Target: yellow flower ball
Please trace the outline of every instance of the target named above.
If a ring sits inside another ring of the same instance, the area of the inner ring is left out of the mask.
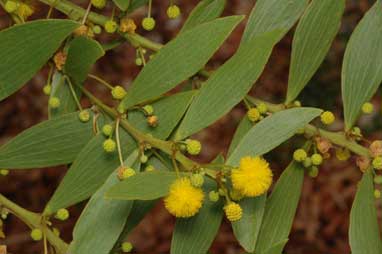
[[[120,20],[120,31],[124,33],[126,32],[132,34],[134,34],[137,27],[133,19],[132,19],[125,17]]]
[[[194,155],[198,155],[201,151],[202,147],[201,143],[197,140],[187,139],[186,141],[187,151],[189,154]]]
[[[91,4],[95,7],[99,9],[100,9],[104,8],[106,4],[106,0],[91,0]]]
[[[5,12],[11,13],[15,12],[17,9],[19,5],[18,2],[10,0],[6,2],[4,8],[7,11]]]
[[[174,19],[178,17],[179,16],[181,12],[179,7],[176,5],[172,5],[168,7],[167,11],[167,15],[170,19]]]
[[[122,172],[121,171],[121,175],[120,179],[123,180],[124,180],[136,174],[135,170],[131,168],[124,168]]]
[[[111,93],[113,98],[117,100],[121,100],[125,97],[127,93],[125,89],[121,86],[116,86],[112,89]]]
[[[156,22],[155,21],[152,17],[147,17],[142,20],[142,26],[145,30],[150,31],[154,29],[155,27]]]
[[[116,149],[116,142],[112,139],[109,139],[105,140],[103,144],[103,148],[105,152],[110,153],[114,152]]]
[[[247,115],[248,119],[252,122],[256,122],[260,120],[261,115],[258,109],[256,108],[252,108],[247,111]]]
[[[109,124],[105,124],[102,128],[102,133],[107,137],[111,136],[113,132],[113,126]]]
[[[233,188],[239,191],[243,195],[249,197],[255,197],[264,194],[270,188],[272,181],[273,175],[271,170],[267,161],[260,157],[249,157],[249,156],[241,159],[239,168],[232,170],[231,177]]]
[[[226,216],[229,221],[234,222],[240,220],[242,216],[243,211],[239,204],[232,202],[231,202],[226,205],[225,205],[223,209],[224,209]]]
[[[46,95],[50,95],[52,87],[50,86],[52,85],[47,84],[49,85],[45,85],[43,88],[43,93]]]
[[[5,176],[7,176],[9,174],[9,170],[7,169],[0,169],[0,175]]]
[[[331,124],[335,121],[335,117],[333,113],[329,111],[326,111],[322,113],[320,119],[321,117],[321,122],[326,125],[330,125]]]
[[[210,191],[208,196],[210,201],[213,202],[217,202],[219,200],[220,196],[218,192],[216,191]]]
[[[375,169],[380,170],[382,169],[382,157],[380,156],[376,157],[375,157],[372,162],[372,165]]]
[[[175,216],[175,217],[186,218],[194,216],[201,208],[204,197],[203,191],[199,188],[193,187],[189,178],[184,177],[176,180],[170,187],[168,196],[164,199],[165,207],[169,212],[171,214]]]
[[[112,20],[109,20],[105,22],[104,27],[105,31],[108,33],[112,33],[116,32],[116,31],[118,27],[117,23],[116,22]]]
[[[49,106],[53,109],[55,109],[59,107],[61,102],[60,103],[60,99],[56,97],[51,97],[48,102]]]
[[[68,219],[70,215],[68,210],[64,208],[59,209],[56,213],[55,218],[59,219],[60,220],[64,221]]]
[[[41,229],[36,228],[32,230],[30,234],[31,238],[35,241],[39,241],[42,240],[43,236],[43,231],[42,233]]]
[[[375,189],[374,192],[374,196],[377,200],[378,199],[381,197],[381,191],[377,189]]]
[[[131,252],[133,249],[133,245],[129,242],[126,242],[122,243],[122,247],[121,245],[122,252],[127,253]]]
[[[295,161],[302,162],[307,158],[307,154],[305,150],[303,149],[299,149],[295,150],[293,154],[293,158]]]
[[[20,3],[16,11],[19,17],[23,18],[23,20],[25,20],[31,16],[34,13],[34,9],[29,5],[24,3]]]
[[[317,166],[322,164],[323,160],[323,158],[320,154],[316,153],[311,156],[312,164]]]
[[[257,108],[260,113],[260,114],[264,114],[267,113],[268,109],[267,105],[264,103],[260,103],[257,107]]]
[[[80,121],[83,122],[88,122],[90,119],[90,114],[89,110],[82,110],[81,112],[80,110],[79,117]]]
[[[369,102],[367,102],[363,104],[362,107],[362,112],[366,114],[371,114],[373,112],[374,108],[373,104]]]

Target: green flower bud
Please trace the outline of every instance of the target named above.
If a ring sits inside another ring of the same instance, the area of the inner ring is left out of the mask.
[[[154,29],[155,27],[156,22],[155,21],[152,17],[147,17],[142,20],[142,26],[145,30],[150,31]]]
[[[116,149],[116,142],[112,139],[108,138],[110,139],[105,140],[103,144],[103,148],[105,152],[110,153],[114,152]]]
[[[82,110],[79,114],[79,118],[81,122],[88,122],[90,119],[90,114],[89,110]]]
[[[311,156],[312,164],[316,166],[321,165],[323,161],[323,156],[322,158],[321,154],[316,153]]]
[[[209,194],[209,200],[212,202],[217,202],[219,200],[220,196],[218,192],[216,191],[210,191]]]
[[[68,219],[69,217],[69,211],[67,209],[63,208],[59,209],[56,213],[55,218],[60,219],[58,220],[64,221]]]
[[[109,124],[105,124],[102,128],[102,132],[106,137],[110,137],[112,135],[113,131],[113,126]]]
[[[56,97],[51,97],[48,102],[49,106],[53,109],[55,109],[59,107],[60,105],[60,99]]]
[[[36,228],[32,230],[30,234],[31,238],[35,241],[39,241],[42,240],[43,236],[43,232],[40,229]]]
[[[293,158],[295,161],[302,162],[307,158],[307,154],[305,150],[303,149],[297,149],[293,154]]]
[[[204,182],[204,176],[201,174],[192,174],[191,177],[191,183],[193,186],[198,188],[203,186]]]
[[[202,147],[201,143],[197,140],[188,139],[184,142],[186,142],[187,150],[188,153],[192,155],[198,155],[201,151]]]
[[[133,248],[133,245],[129,242],[124,242],[123,244],[122,242],[121,250],[122,248],[122,252],[127,253],[131,252]]]

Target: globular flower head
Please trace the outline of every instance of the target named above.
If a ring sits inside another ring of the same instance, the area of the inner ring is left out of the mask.
[[[152,127],[156,127],[158,124],[158,117],[156,115],[152,115],[147,117],[147,121],[148,125]]]
[[[102,32],[102,28],[98,25],[94,25],[92,28],[92,30],[94,34],[100,34]]]
[[[0,175],[5,176],[7,176],[9,174],[9,170],[7,169],[0,169]]]
[[[176,180],[170,187],[168,196],[164,199],[165,207],[170,213],[176,217],[185,218],[194,216],[199,210],[202,206],[203,198],[204,200],[204,195],[203,191],[199,188],[193,187],[189,178],[184,177]]]
[[[263,114],[267,113],[268,109],[267,105],[264,103],[259,103],[261,104],[257,105],[257,108],[260,113]]]
[[[49,106],[53,109],[55,109],[59,107],[61,103],[60,104],[60,99],[56,97],[51,97],[48,102]]]
[[[170,19],[174,19],[178,17],[179,16],[181,12],[179,7],[176,5],[172,5],[168,7],[167,11],[167,15]]]
[[[76,36],[86,36],[88,34],[88,30],[89,28],[85,25],[80,25],[78,28],[73,31],[73,34]]]
[[[36,228],[32,230],[30,234],[31,238],[35,241],[39,241],[42,240],[43,236],[43,233],[41,229]]]
[[[151,105],[145,105],[143,108],[143,109],[146,113],[146,114],[150,116],[151,115],[153,115],[154,111],[154,107]]]
[[[247,115],[248,119],[252,122],[256,122],[260,120],[261,115],[258,109],[256,108],[252,108],[247,111]]]
[[[216,191],[210,191],[208,197],[209,195],[209,200],[212,202],[217,202],[219,200],[220,196],[218,192]]]
[[[79,117],[80,121],[83,122],[88,122],[90,119],[90,114],[89,110],[82,110],[81,112],[80,110]]]
[[[203,186],[204,180],[204,176],[202,174],[198,173],[196,174],[192,174],[190,178],[191,182],[191,183],[194,187],[198,187],[198,188]]]
[[[11,13],[15,12],[19,6],[18,2],[10,0],[9,0],[5,3],[4,8],[7,11],[5,12]]]
[[[185,141],[186,143],[187,152],[192,155],[198,155],[201,151],[202,147],[201,143],[198,140],[188,139]]]
[[[309,176],[313,178],[316,178],[318,175],[319,171],[318,167],[314,166],[309,170]]]
[[[321,122],[326,125],[330,125],[331,124],[335,121],[335,117],[333,113],[329,111],[326,111],[322,113],[320,117],[321,118]]]
[[[24,3],[20,3],[16,11],[17,14],[20,18],[21,16],[23,20],[27,20],[34,12],[34,10],[32,6],[28,4]]]
[[[317,166],[322,164],[323,160],[323,156],[322,158],[321,154],[316,153],[311,156],[312,164]]]
[[[121,86],[116,86],[112,89],[111,93],[113,98],[117,100],[121,100],[125,97],[127,93],[125,89]]]
[[[373,112],[374,108],[373,104],[369,102],[367,102],[363,104],[362,107],[362,112],[366,114],[371,114]]]
[[[113,126],[109,124],[105,124],[102,128],[102,133],[106,136],[108,137],[112,135],[113,131]]]
[[[70,215],[68,210],[64,208],[59,209],[56,213],[55,218],[60,219],[58,220],[64,221],[68,219]]]
[[[103,144],[103,148],[105,152],[110,153],[114,152],[116,149],[116,142],[112,139],[108,138],[110,139],[105,140]]]
[[[303,149],[299,149],[295,150],[293,154],[293,158],[295,161],[302,162],[307,158],[307,154],[305,150]]]
[[[145,30],[150,31],[154,29],[155,27],[156,22],[155,21],[152,17],[147,17],[142,20],[142,26]]]
[[[43,93],[46,95],[50,95],[52,87],[50,86],[52,85],[47,84],[49,85],[45,85],[43,88]]]
[[[104,8],[106,4],[106,0],[91,0],[91,4],[95,7],[99,9],[100,9]]]
[[[128,167],[122,166],[120,167],[119,167],[117,172],[118,176],[118,177],[120,180],[124,180],[136,174],[136,171],[133,169]]]
[[[243,195],[249,197],[255,197],[264,194],[270,188],[272,181],[273,175],[271,170],[267,161],[260,157],[251,157],[243,157],[240,162],[240,167],[236,169],[232,170],[231,174],[232,186]]]
[[[119,28],[121,32],[126,33],[134,34],[137,27],[133,19],[125,17],[120,20],[120,26]]]
[[[374,192],[374,196],[377,200],[378,199],[381,197],[381,191],[377,189],[375,189]]]
[[[121,250],[122,248],[122,252],[127,253],[131,252],[133,248],[133,245],[129,242],[124,242],[123,244],[122,242]]]
[[[243,211],[240,205],[234,202],[230,202],[226,205],[225,205],[223,209],[224,209],[225,213],[226,216],[229,221],[234,222],[240,220],[242,216]]]
[[[382,170],[382,157],[380,156],[376,157],[375,157],[372,162],[372,166],[376,169],[378,170]]]
[[[116,32],[116,31],[118,27],[117,23],[116,22],[112,20],[109,20],[105,22],[104,27],[105,31],[108,33],[112,33]]]

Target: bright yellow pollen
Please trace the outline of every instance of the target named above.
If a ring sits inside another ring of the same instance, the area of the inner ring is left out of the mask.
[[[203,198],[204,200],[204,195],[203,191],[199,188],[193,187],[189,178],[184,177],[176,180],[170,187],[169,194],[164,200],[165,206],[168,211],[173,215],[177,217],[185,218],[194,216],[199,210],[202,206]]]
[[[241,219],[242,215],[243,212],[241,207],[237,203],[231,202],[230,203],[224,206],[224,210],[227,218],[229,221],[233,222],[237,221]]]
[[[233,187],[245,196],[250,197],[255,197],[264,194],[269,189],[272,182],[273,175],[270,169],[267,161],[258,156],[256,157],[251,157],[243,157],[240,162],[240,168],[232,170],[231,176],[232,182]]]

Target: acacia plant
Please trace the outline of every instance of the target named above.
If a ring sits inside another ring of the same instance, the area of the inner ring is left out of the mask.
[[[26,210],[0,194],[0,207],[4,221],[7,213],[13,214],[31,228],[31,238],[42,243],[44,253],[99,254],[130,252],[134,247],[124,239],[161,198],[165,207],[176,218],[171,247],[172,254],[206,254],[224,217],[230,221],[236,238],[246,252],[260,254],[280,254],[287,242],[298,203],[305,173],[313,177],[318,174],[320,165],[333,152],[341,161],[353,156],[362,175],[351,211],[349,239],[353,254],[381,254],[382,246],[375,205],[375,196],[380,201],[380,191],[373,186],[382,183],[377,173],[382,167],[382,141],[365,142],[356,124],[359,114],[373,112],[373,105],[369,102],[382,80],[382,2],[377,0],[364,16],[350,37],[343,60],[341,83],[344,115],[344,129],[334,132],[325,129],[336,120],[333,113],[322,109],[302,106],[296,99],[322,63],[340,26],[345,7],[345,0],[257,0],[249,17],[238,49],[223,65],[213,70],[205,65],[239,23],[244,22],[244,16],[220,17],[225,5],[225,0],[202,0],[193,10],[177,36],[163,46],[136,33],[137,21],[131,18],[131,13],[140,6],[148,4],[148,15],[138,24],[148,31],[155,29],[156,22],[151,15],[152,0],[90,0],[87,10],[67,0],[38,0],[50,7],[47,18],[28,21],[35,9],[27,0],[0,0],[1,5],[15,24],[0,32],[0,100],[5,99],[19,89],[43,67],[50,69],[43,91],[48,97],[49,119],[26,130],[0,147],[0,166],[3,176],[9,171],[67,165],[68,171],[43,211],[37,213]],[[292,47],[287,95],[275,104],[247,94],[261,74],[274,47],[297,22]],[[200,164],[193,158],[203,149],[201,143],[190,136],[204,129],[226,114],[238,103],[243,103],[248,109],[236,131],[227,155],[218,157],[210,163]],[[125,91],[123,84],[112,85],[101,77],[89,73],[91,66],[107,52],[125,41],[137,51],[136,63],[142,70]],[[263,156],[295,135],[301,135],[306,141],[305,145],[295,151],[289,164],[273,187],[273,173]],[[66,220],[69,215],[67,208],[89,198],[87,204],[75,226],[72,241],[67,243],[60,239],[54,226],[55,220]],[[85,84],[91,78],[107,88],[115,101],[114,105],[107,105],[88,90]],[[115,43],[104,45],[97,41],[97,35],[104,32],[119,36]],[[167,16],[176,19],[182,10],[170,0]],[[112,16],[104,16],[101,11],[106,4],[114,7]],[[66,15],[68,19],[53,19],[54,9]],[[80,102],[85,96],[91,101],[92,107],[84,108]]]

